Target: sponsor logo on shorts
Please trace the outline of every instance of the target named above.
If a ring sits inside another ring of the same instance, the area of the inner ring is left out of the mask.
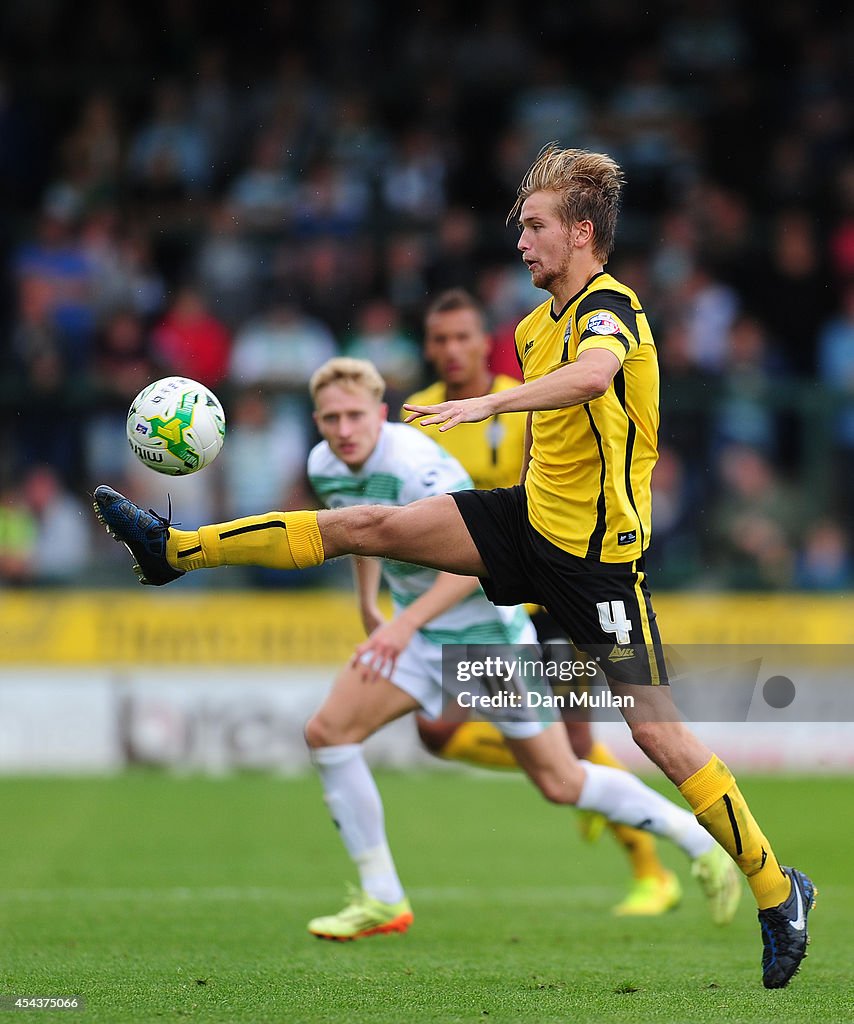
[[[635,652],[633,648],[626,648],[615,645],[608,657],[611,662],[627,661],[635,657]]]

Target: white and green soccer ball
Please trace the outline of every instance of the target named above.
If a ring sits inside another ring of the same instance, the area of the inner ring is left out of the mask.
[[[151,469],[167,475],[178,476],[192,474],[210,465],[222,448],[225,435],[225,416],[219,400],[207,387],[194,380],[178,376],[170,376],[152,383],[144,388],[131,403],[127,420],[127,437],[132,451],[141,462]]]

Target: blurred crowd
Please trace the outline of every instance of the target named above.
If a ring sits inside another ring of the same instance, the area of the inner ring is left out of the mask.
[[[593,4],[427,1],[415,7],[368,0],[274,1],[233,9],[196,0],[162,0],[142,6],[103,0],[38,0],[0,11],[0,586],[130,582],[124,559],[95,532],[85,493],[104,480],[158,506],[170,490],[185,524],[310,503],[304,476],[305,455],[315,439],[305,387],[314,368],[337,352],[372,358],[388,381],[391,407],[430,378],[420,347],[421,317],[428,300],[444,287],[464,286],[482,300],[494,338],[494,369],[517,374],[512,341],[515,322],[544,297],[533,289],[515,251],[516,228],[504,222],[525,169],[546,141],[609,152],[625,167],[628,183],[612,272],[639,292],[654,328],[662,367],[662,455],[654,477],[652,574],[657,586],[835,590],[854,581],[854,94],[854,11],[791,0],[753,6],[720,0],[660,3],[651,11],[629,0]],[[226,447],[214,466],[197,477],[169,482],[132,461],[123,434],[128,402],[147,382],[169,374],[187,374],[218,391],[229,417]],[[237,582],[291,586],[292,577],[268,574]]]

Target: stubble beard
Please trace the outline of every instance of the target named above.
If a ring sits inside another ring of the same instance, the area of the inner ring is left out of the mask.
[[[568,248],[563,260],[557,268],[548,271],[541,263],[539,267],[539,274],[536,268],[532,274],[532,281],[534,285],[554,295],[555,291],[568,276],[570,272],[573,259],[573,249]]]

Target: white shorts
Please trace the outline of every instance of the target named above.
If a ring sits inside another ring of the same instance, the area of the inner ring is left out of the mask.
[[[445,695],[442,684],[442,646],[427,639],[417,632],[410,643],[398,658],[390,679],[392,683],[415,699],[430,718],[439,718],[442,714]],[[495,720],[493,724],[508,738],[523,739],[539,734],[551,723],[538,721],[506,722]],[[518,643],[536,644],[536,635],[533,625],[529,623]]]

